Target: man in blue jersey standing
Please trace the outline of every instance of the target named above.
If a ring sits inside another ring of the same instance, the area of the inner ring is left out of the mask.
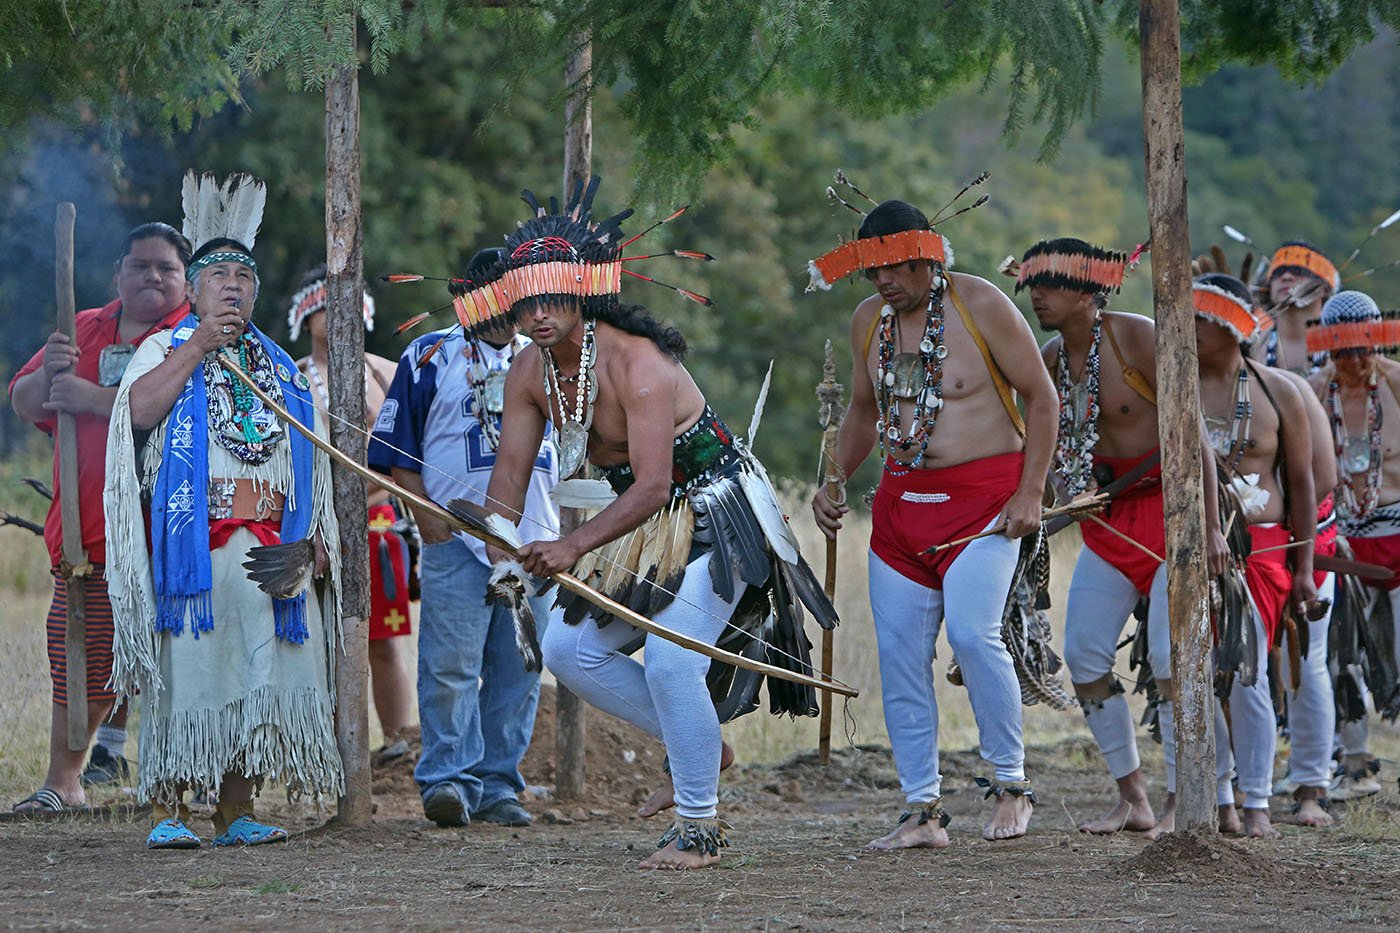
[[[532,735],[539,690],[539,673],[527,672],[516,646],[512,618],[506,607],[488,605],[484,599],[492,569],[483,543],[415,510],[424,545],[420,560],[421,598],[418,675],[418,698],[423,752],[415,770],[426,817],[443,827],[461,826],[475,820],[521,827],[533,821],[516,796],[526,786],[518,768]],[[465,338],[459,330],[429,334],[413,342],[403,354],[374,427],[368,454],[369,465],[414,492],[440,503],[460,498],[483,504],[498,445],[505,375],[513,359],[531,343],[512,329],[477,338]],[[521,526],[527,538],[558,536],[558,512],[547,494],[557,480],[558,465],[553,440],[547,437],[534,464]],[[466,280],[481,278],[502,258],[500,249],[480,250],[469,264]],[[552,597],[540,595],[530,601],[538,625],[545,625]],[[418,363],[439,340],[441,344],[423,366]]]

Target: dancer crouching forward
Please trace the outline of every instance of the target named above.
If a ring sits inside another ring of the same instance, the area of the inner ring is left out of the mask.
[[[1269,808],[1276,737],[1274,708],[1267,681],[1267,651],[1290,603],[1299,610],[1312,607],[1316,594],[1312,563],[1316,516],[1308,414],[1299,392],[1285,374],[1250,362],[1241,351],[1258,328],[1247,287],[1233,276],[1215,273],[1198,277],[1193,285],[1202,410],[1211,442],[1243,506],[1252,547],[1244,572],[1252,607],[1253,641],[1244,636],[1242,644],[1255,650],[1253,658],[1243,658],[1238,671],[1217,670],[1217,683],[1228,682],[1229,723],[1219,702],[1216,706],[1217,797],[1222,831],[1240,831],[1230,774],[1238,762],[1239,786],[1244,795],[1243,832],[1254,837],[1278,836],[1270,821]],[[1169,793],[1166,811],[1153,836],[1175,829],[1175,740],[1171,701],[1159,705]],[[1230,642],[1229,625],[1217,617],[1217,634],[1223,654],[1238,653],[1239,645]],[[1149,627],[1154,657],[1169,650],[1170,632]],[[1286,550],[1291,538],[1303,545]]]
[[[1052,468],[1070,498],[1110,484],[1150,461],[1138,481],[1114,492],[1106,513],[1086,519],[1081,526],[1084,542],[1075,566],[1066,608],[1065,656],[1086,721],[1118,786],[1120,800],[1106,816],[1079,825],[1085,833],[1149,830],[1156,824],[1140,762],[1131,713],[1113,666],[1122,627],[1141,598],[1149,597],[1149,629],[1168,631],[1165,536],[1156,402],[1154,324],[1144,316],[1107,311],[1108,294],[1121,287],[1128,257],[1071,237],[1035,243],[1026,253],[1017,270],[1016,292],[1029,288],[1034,313],[1045,329],[1059,332],[1042,349],[1045,364],[1056,381],[1060,412],[1059,433]],[[1225,571],[1228,552],[1219,527],[1214,470],[1205,473],[1208,565],[1213,576]],[[1170,681],[1170,641],[1157,640],[1150,664],[1161,679]],[[1212,461],[1202,433],[1205,463]]]
[[[711,409],[681,362],[685,339],[637,307],[618,305],[623,240],[619,225],[632,211],[593,224],[589,215],[597,178],[583,195],[577,189],[564,215],[547,214],[527,191],[535,216],[506,238],[508,255],[500,278],[461,300],[487,326],[514,319],[540,350],[519,357],[507,375],[500,443],[486,498],[490,510],[517,519],[547,422],[554,422],[561,447],[561,477],[572,476],[587,456],[617,494],[605,508],[561,539],[530,542],[519,551],[524,570],[539,575],[567,571],[668,628],[708,643],[756,649],[774,664],[810,675],[809,644],[801,628],[799,597],[823,626],[835,625],[836,613],[799,553],[761,466]],[[542,645],[544,662],[561,682],[590,703],[665,742],[678,816],[642,868],[693,868],[717,863],[727,825],[717,818],[718,778],[722,763],[721,719],[756,708],[755,680],[724,667],[717,674],[703,655],[604,615],[573,594],[562,594],[563,621],[549,626]],[[809,716],[818,712],[813,689],[769,680],[770,711]],[[718,714],[706,685],[707,671],[725,694],[724,717]],[[645,666],[627,657],[645,642]],[[767,645],[750,636],[762,629]]]
[[[1000,639],[1003,611],[1018,560],[1019,538],[1039,530],[1041,493],[1055,435],[1055,394],[1028,325],[1007,296],[983,278],[945,272],[950,250],[922,212],[906,202],[891,200],[872,208],[854,239],[813,263],[814,284],[821,286],[860,270],[879,291],[856,306],[849,332],[856,362],[852,403],[839,429],[838,466],[849,476],[880,439],[884,468],[874,504],[869,574],[886,724],[907,807],[893,831],[869,844],[874,849],[948,846],[941,796],[933,665],[936,637],[943,618],[978,722],[981,755],[996,768],[988,792],[997,799],[982,836],[989,840],[1019,837],[1027,831],[1034,800],[1024,769],[1020,691],[1011,658]],[[820,489],[812,504],[818,526],[833,537],[848,506],[831,503]],[[1004,532],[928,556],[925,550],[977,532],[1003,527]],[[1027,400],[1025,441],[1014,417],[1013,387]]]

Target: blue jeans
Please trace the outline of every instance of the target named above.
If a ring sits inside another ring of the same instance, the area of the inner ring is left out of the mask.
[[[507,610],[484,603],[490,568],[479,561],[460,539],[424,546],[420,562],[421,594],[418,673],[418,694],[422,752],[414,773],[421,793],[445,781],[457,784],[469,813],[478,812],[503,799],[513,799],[526,786],[518,768],[531,740],[539,694],[539,674],[528,672],[516,647],[512,620]],[[548,623],[552,594],[531,599],[540,638]]]

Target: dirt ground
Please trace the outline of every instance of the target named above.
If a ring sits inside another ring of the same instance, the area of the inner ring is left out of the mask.
[[[642,929],[790,929],[1014,928],[1052,924],[1071,928],[1316,929],[1356,923],[1375,930],[1400,923],[1394,891],[1400,872],[1395,776],[1386,768],[1384,796],[1353,807],[1340,828],[1322,831],[1284,825],[1284,839],[1267,843],[1176,835],[1152,846],[1136,834],[1090,839],[1074,831],[1075,822],[1109,807],[1113,791],[1087,738],[1029,750],[1028,765],[1043,801],[1024,840],[990,844],[978,834],[989,808],[972,782],[982,766],[974,752],[946,754],[943,765],[953,844],[947,851],[865,852],[864,843],[888,829],[899,807],[889,750],[872,746],[839,749],[824,769],[811,754],[774,766],[734,767],[721,784],[721,812],[733,825],[732,844],[719,868],[685,874],[633,870],[664,829],[662,818],[642,822],[630,812],[652,786],[662,757],[658,745],[629,727],[592,714],[589,724],[589,800],[564,804],[548,797],[553,742],[552,701],[547,696],[525,772],[534,785],[535,827],[516,829],[479,825],[443,831],[422,820],[408,759],[376,770],[376,821],[365,831],[326,825],[309,807],[278,805],[276,790],[265,794],[259,810],[296,830],[288,844],[250,849],[152,853],[142,848],[146,817],[0,824],[0,926],[7,928],[246,928],[251,925],[357,930],[411,925],[415,928]],[[1286,819],[1286,808],[1275,802],[1275,820]],[[208,823],[196,817],[195,829],[208,835]]]

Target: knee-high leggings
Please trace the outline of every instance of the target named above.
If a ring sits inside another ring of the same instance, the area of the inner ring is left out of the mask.
[[[869,557],[869,585],[877,638],[884,715],[905,800],[912,804],[929,802],[942,795],[938,753],[938,709],[933,680],[934,647],[941,624],[946,616],[949,642],[961,668],[979,731],[981,756],[993,765],[998,781],[1025,780],[1020,693],[1012,661],[1000,638],[1001,621],[1020,542],[995,534],[972,543],[949,565],[941,592],[913,582],[872,553]]]
[[[664,742],[674,783],[677,814],[685,817],[704,818],[716,816],[719,770],[722,742],[720,726],[705,680],[711,659],[652,634],[645,638],[645,666],[618,650],[639,635],[636,628],[616,620],[601,628],[590,618],[576,625],[555,624],[548,627],[541,645],[544,663],[560,682],[596,708],[628,722]],[[738,586],[733,600],[727,604],[713,592],[709,570],[710,553],[689,564],[676,599],[653,618],[657,623],[710,644],[717,642],[744,590]]]

